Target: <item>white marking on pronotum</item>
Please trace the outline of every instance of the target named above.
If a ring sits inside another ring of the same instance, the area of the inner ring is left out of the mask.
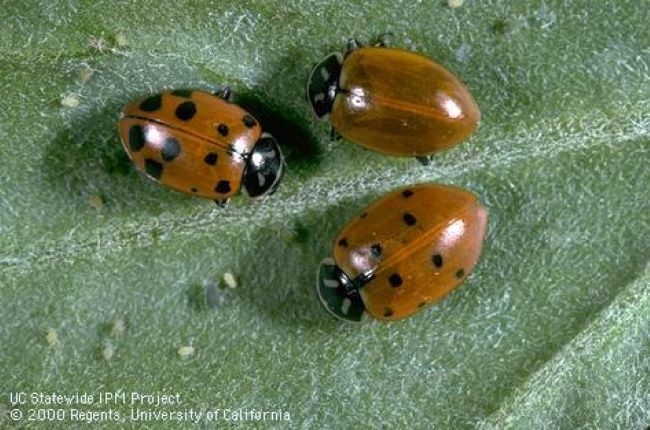
[[[260,187],[264,186],[264,185],[266,181],[265,176],[260,172],[259,171],[257,175],[258,181],[258,183]]]
[[[339,284],[337,280],[328,279],[324,279],[323,281],[323,285],[328,288],[337,288]]]
[[[341,310],[342,314],[347,315],[348,312],[351,305],[351,301],[349,298],[345,298],[342,303]]]
[[[323,80],[327,81],[329,79],[330,75],[330,74],[325,68],[321,68],[320,71],[321,77],[322,75]]]
[[[325,94],[323,93],[317,93],[313,98],[314,102],[319,102],[325,99]]]
[[[253,165],[257,167],[261,166],[264,160],[264,158],[262,154],[258,152],[254,152],[251,159]]]

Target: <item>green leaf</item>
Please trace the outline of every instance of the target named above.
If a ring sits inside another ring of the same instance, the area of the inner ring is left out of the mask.
[[[0,424],[12,422],[11,411],[38,408],[63,409],[67,415],[53,426],[109,417],[73,415],[74,411],[117,413],[127,425],[177,428],[178,420],[133,421],[131,411],[204,411],[216,411],[220,425],[236,411],[256,410],[237,425],[282,428],[646,428],[650,414],[649,190],[650,96],[648,9],[635,0],[491,2],[467,1],[455,9],[442,2],[358,1],[208,2],[118,2],[78,1],[6,2],[0,10],[0,88],[5,95],[0,115],[0,296]],[[315,273],[320,260],[331,252],[331,241],[345,222],[382,194],[401,185],[426,181],[455,184],[477,192],[490,211],[489,230],[481,259],[467,283],[433,307],[403,322],[348,325],[331,319],[314,298]],[[329,142],[327,125],[313,121],[303,92],[311,65],[333,50],[341,50],[349,36],[368,41],[387,31],[393,33],[392,44],[413,49],[445,65],[470,87],[482,110],[482,123],[471,139],[435,157],[430,166],[369,152],[345,141]],[[215,89],[230,84],[236,101],[252,111],[278,139],[287,156],[287,173],[278,193],[260,203],[238,198],[226,209],[158,186],[136,172],[121,149],[115,123],[121,107],[131,99],[167,88]],[[11,393],[92,394],[93,405],[39,403],[37,397],[13,406]],[[181,404],[154,405],[131,394],[178,394]],[[99,404],[103,392],[126,394],[110,404]],[[291,421],[279,421],[262,411],[286,411]],[[226,272],[235,276],[235,289],[222,280]]]

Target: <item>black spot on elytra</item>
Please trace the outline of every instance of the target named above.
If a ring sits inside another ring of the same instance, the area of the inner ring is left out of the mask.
[[[219,124],[217,128],[218,133],[224,137],[226,137],[229,133],[229,127],[225,124]]]
[[[198,191],[198,189],[194,187],[193,187],[189,189],[191,190],[190,191],[193,193],[199,192]]]
[[[408,226],[412,226],[416,224],[416,219],[413,215],[409,213],[405,213],[403,216],[403,220]]]
[[[225,180],[220,180],[216,186],[214,190],[218,193],[223,194],[228,193],[232,190],[231,189],[229,181]]]
[[[405,198],[407,198],[413,195],[413,191],[409,190],[410,189],[406,189],[402,191],[402,196]]]
[[[432,262],[437,268],[441,268],[443,264],[443,259],[441,255],[439,254],[434,254],[432,257]]]
[[[465,272],[464,269],[460,268],[462,269],[458,269],[455,274],[456,278],[461,279],[465,276]]]
[[[196,105],[191,101],[187,101],[178,105],[175,112],[176,117],[181,120],[186,121],[190,120],[194,116],[196,112]]]
[[[421,302],[419,303],[418,303],[417,307],[420,308],[424,307],[426,304],[426,302]]]
[[[377,258],[381,256],[382,252],[382,248],[380,244],[378,242],[377,244],[373,244],[370,248],[373,257]]]
[[[193,90],[187,89],[179,89],[171,91],[171,94],[177,96],[181,97],[190,98],[193,92]]]
[[[392,309],[387,307],[384,311],[384,317],[391,317],[393,315],[393,311]]]
[[[168,137],[165,141],[161,150],[161,155],[163,160],[167,162],[173,161],[181,152],[181,147],[180,143],[176,139],[172,137]]]
[[[158,110],[161,106],[162,98],[161,94],[157,94],[149,97],[140,103],[140,109],[147,112],[152,112]]]
[[[129,146],[133,152],[136,152],[143,148],[146,142],[144,134],[144,128],[140,125],[136,124],[131,127],[129,131],[129,135],[128,142]]]
[[[163,171],[163,165],[156,161],[148,158],[144,160],[144,166],[146,174],[150,176],[155,179],[160,179]]]
[[[204,158],[204,162],[207,164],[212,166],[216,164],[218,159],[218,155],[217,153],[209,152]]]
[[[343,247],[348,247],[348,243],[346,238],[343,238],[338,241],[338,246]]]
[[[363,212],[360,216],[359,218],[362,219],[366,217],[367,216],[367,212]]]
[[[256,120],[250,115],[246,114],[242,119],[243,124],[248,128],[252,128],[256,126],[257,124]]]
[[[400,275],[396,273],[393,273],[388,279],[391,286],[391,287],[396,288],[401,286],[403,282],[403,281]]]

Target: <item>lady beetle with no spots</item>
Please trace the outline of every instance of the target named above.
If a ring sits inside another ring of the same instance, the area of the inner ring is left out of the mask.
[[[477,262],[481,250],[487,223],[487,211],[474,194],[457,187],[435,184],[419,184],[394,191],[377,201],[346,225],[336,238],[333,247],[333,258],[324,259],[318,272],[317,291],[320,301],[329,312],[344,320],[361,321],[366,313],[380,320],[397,320],[410,316],[435,302],[463,283]]]
[[[453,75],[441,65],[424,56],[405,50],[387,48],[380,44],[369,47],[359,47],[355,39],[350,39],[346,53],[332,53],[313,68],[308,84],[307,94],[314,113],[318,119],[330,119],[333,135],[339,135],[362,146],[388,155],[416,157],[425,164],[429,155],[448,148],[467,138],[477,127],[480,116],[479,108],[467,88]]]
[[[227,88],[216,94],[190,90],[169,90],[130,103],[123,109],[118,122],[118,128],[124,148],[138,169],[154,180],[179,191],[214,200],[221,205],[242,190],[252,198],[262,197],[275,191],[283,174],[284,166],[282,153],[276,141],[270,134],[262,132],[259,122],[241,107],[230,103],[230,92]]]

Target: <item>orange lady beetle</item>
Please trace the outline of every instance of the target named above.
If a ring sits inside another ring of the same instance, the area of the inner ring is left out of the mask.
[[[479,108],[467,88],[445,68],[428,58],[409,51],[386,48],[381,44],[370,47],[359,47],[355,39],[350,39],[345,56],[338,52],[329,55],[312,70],[308,85],[307,94],[315,115],[320,119],[330,118],[333,136],[339,135],[362,146],[388,155],[417,157],[424,162],[427,156],[450,147],[465,139],[476,129],[480,116]]]
[[[269,133],[263,133],[257,120],[242,108],[230,102],[230,90],[226,88],[219,93],[213,94],[201,91],[187,90],[166,91],[130,103],[122,111],[117,125],[124,148],[139,170],[158,182],[180,191],[215,200],[218,204],[223,205],[229,197],[238,194],[241,188],[251,197],[257,198],[274,192],[283,174],[283,156],[275,139]]]
[[[326,309],[339,318],[352,321],[360,321],[366,313],[380,320],[396,320],[410,316],[438,300],[457,287],[466,279],[479,257],[487,223],[487,211],[474,194],[456,187],[436,184],[420,184],[394,191],[377,201],[349,223],[336,237],[333,248],[333,257],[323,260],[318,273],[317,290],[320,300]]]

